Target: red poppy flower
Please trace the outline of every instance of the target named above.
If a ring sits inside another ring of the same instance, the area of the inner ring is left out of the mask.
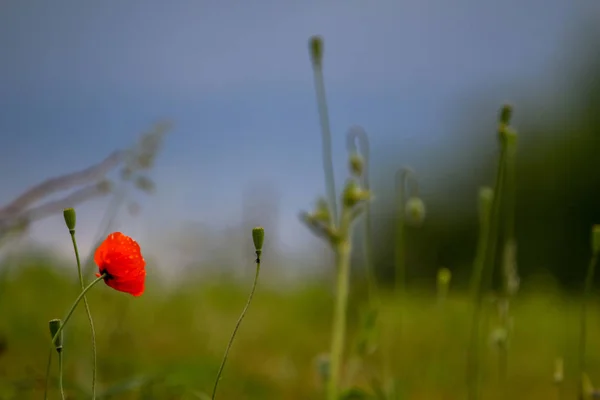
[[[102,274],[106,274],[104,280],[107,285],[116,290],[132,294],[134,296],[139,296],[143,294],[146,273],[145,268],[145,261],[140,251],[140,247],[136,241],[120,232],[115,232],[110,234],[100,245],[95,252],[94,260],[99,268],[99,273],[95,275],[99,278]]]

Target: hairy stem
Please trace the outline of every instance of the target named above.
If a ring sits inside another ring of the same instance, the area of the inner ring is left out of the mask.
[[[259,276],[260,270],[260,259],[261,258],[257,257],[256,262],[256,270],[253,285],[246,304],[236,324],[232,334],[229,341],[215,381],[212,394],[211,399],[215,399],[216,394],[219,382],[231,348],[236,335],[239,328],[245,316],[253,297],[257,284]]]
[[[96,337],[94,325],[93,320],[88,302],[86,296],[83,296],[84,304],[90,327],[91,332],[91,336],[93,357],[92,380],[92,399],[94,400],[96,397],[96,378],[97,358]],[[75,254],[76,258],[78,274],[81,288],[83,290],[85,289],[85,285],[82,273],[81,263],[77,244],[75,235],[75,231],[73,228],[70,233]]]

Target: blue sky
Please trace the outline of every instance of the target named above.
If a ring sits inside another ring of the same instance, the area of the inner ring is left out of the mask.
[[[145,201],[142,217],[121,228],[150,241],[165,226],[189,219],[213,226],[236,223],[240,219],[241,195],[255,181],[268,181],[278,188],[282,200],[281,243],[287,247],[310,238],[296,218],[297,210],[311,207],[316,196],[323,193],[319,129],[307,45],[309,36],[320,33],[325,39],[325,75],[333,130],[338,187],[345,174],[345,131],[353,124],[361,124],[370,134],[374,154],[394,154],[423,172],[430,187],[444,180],[449,168],[458,162],[462,155],[445,128],[456,110],[455,101],[483,88],[523,81],[538,81],[559,62],[567,40],[581,24],[600,14],[598,1],[524,0],[489,1],[447,0],[301,2],[267,1],[158,1],[4,0],[0,6],[0,164],[2,172],[1,204],[43,179],[91,165],[115,149],[127,146],[156,121],[165,117],[175,123],[154,171],[159,193]],[[106,201],[95,201],[80,209],[80,219],[90,239]],[[34,238],[56,244],[65,238],[48,237],[62,222],[59,216],[41,222],[31,233]],[[512,85],[489,96],[501,103],[517,95]]]

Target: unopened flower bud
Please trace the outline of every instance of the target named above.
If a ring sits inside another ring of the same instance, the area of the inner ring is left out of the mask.
[[[364,161],[362,157],[358,154],[354,153],[350,155],[349,160],[349,165],[351,173],[357,177],[362,175],[364,170]]]
[[[328,201],[323,198],[318,198],[314,213],[313,212],[312,217],[316,220],[325,224],[329,224],[331,221],[331,214],[329,208]]]
[[[417,226],[421,225],[425,217],[426,211],[425,205],[423,201],[418,197],[412,197],[407,200],[406,204],[405,209],[406,216],[409,222]]]
[[[54,337],[60,328],[63,322],[59,319],[53,319],[49,321],[49,328],[51,336],[51,338],[55,338]],[[58,337],[55,339],[54,344],[57,351],[57,352],[61,352],[63,347],[63,332],[61,331]]]
[[[76,226],[76,213],[74,209],[72,208],[67,208],[63,210],[63,214],[66,225],[70,231],[74,231]]]
[[[264,241],[264,228],[262,227],[256,227],[252,229],[252,236],[254,245],[257,252],[261,252],[262,250],[263,245]]]
[[[350,180],[347,184],[344,190],[343,197],[343,202],[345,206],[350,208],[354,206],[363,201],[370,199],[370,194],[368,191],[361,189],[355,181]]]
[[[319,66],[321,65],[323,56],[323,40],[321,36],[312,36],[309,41],[309,48],[311,59],[314,65]]]
[[[600,224],[599,224],[592,226],[592,253],[596,255],[600,253]]]

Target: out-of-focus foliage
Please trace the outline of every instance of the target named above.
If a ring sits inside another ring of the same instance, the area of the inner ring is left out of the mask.
[[[208,279],[190,278],[173,290],[167,290],[152,272],[144,296],[136,298],[99,286],[89,293],[90,306],[94,316],[98,340],[99,392],[105,399],[195,399],[197,393],[211,389],[228,337],[246,299],[249,284],[241,285]],[[328,350],[330,335],[330,286],[312,283],[278,290],[262,285],[256,296],[230,354],[219,397],[225,399],[299,400],[320,398],[322,390],[317,368],[319,356]],[[412,399],[463,399],[465,388],[464,364],[470,317],[470,304],[467,298],[452,293],[441,302],[434,292],[421,292],[409,289],[410,298],[404,306],[392,297],[382,297],[383,335],[391,347],[388,352],[401,393]],[[2,266],[13,265],[0,290],[0,399],[42,399],[49,340],[46,321],[62,315],[79,292],[76,276],[57,266],[65,263],[42,252],[5,260]],[[564,393],[575,393],[579,304],[552,285],[539,281],[530,292],[524,293],[511,304],[515,334],[511,342],[509,385],[511,398],[535,399],[552,398],[557,393],[552,378],[556,357],[564,357]],[[80,307],[71,321],[64,337],[65,387],[71,398],[88,398],[92,358],[85,312]],[[497,351],[489,335],[484,366],[485,398],[497,399]],[[356,343],[361,298],[354,296],[349,309],[349,341]],[[590,310],[589,329],[590,339],[600,334],[600,309],[597,297]],[[596,382],[595,366],[600,365],[600,342],[589,340],[590,378]],[[486,332],[493,332],[496,323],[494,303],[490,303]],[[370,391],[368,380],[350,378],[349,384]],[[56,372],[53,367],[50,398],[58,398]],[[368,367],[375,377],[381,377],[377,361]],[[401,334],[397,314],[405,315]],[[156,266],[148,264],[149,272]]]
[[[562,81],[554,89],[555,81],[547,80],[549,88],[537,89],[523,95],[523,85],[514,93],[520,95],[519,102],[515,104],[515,126],[519,134],[517,185],[516,228],[519,270],[524,277],[543,271],[551,271],[563,284],[580,286],[589,254],[589,233],[591,224],[600,222],[600,58],[598,50],[600,41],[586,36],[568,51],[564,51],[565,58],[574,60],[561,77]],[[463,103],[462,126],[449,127],[448,135],[454,135],[456,143],[463,143],[466,148],[465,157],[471,156],[477,164],[462,172],[452,190],[424,198],[431,215],[421,228],[411,230],[408,235],[407,262],[409,279],[433,275],[440,266],[450,267],[462,283],[472,267],[477,232],[476,195],[479,187],[493,182],[495,160],[491,151],[496,143],[495,118],[501,104],[489,100],[490,94],[496,91],[491,87]],[[382,280],[391,282],[393,274],[393,248],[394,210],[392,200],[391,183],[375,176],[375,191],[378,201],[375,223],[377,237],[375,250],[377,269]],[[383,160],[387,168],[399,168],[401,160]]]

